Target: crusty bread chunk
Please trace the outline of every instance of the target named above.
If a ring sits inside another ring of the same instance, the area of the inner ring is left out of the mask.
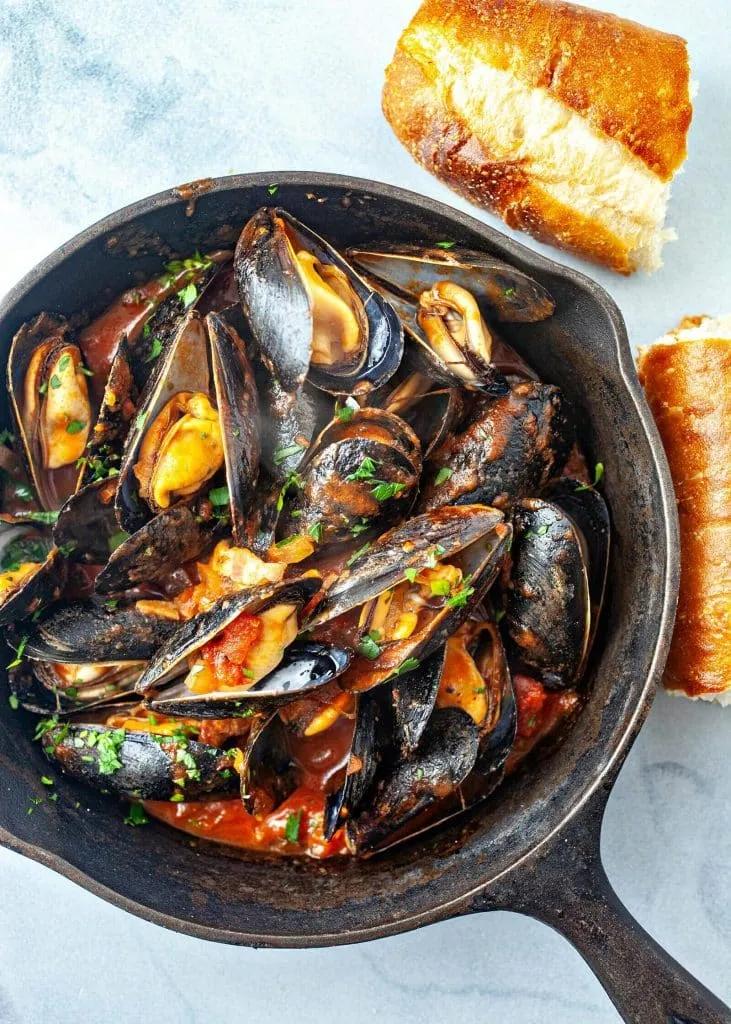
[[[686,46],[682,39],[609,15],[554,0],[426,0],[399,41],[392,63],[387,69],[383,97],[383,110],[400,140],[425,167],[467,198],[498,213],[509,225],[625,273],[659,268],[663,243],[674,234],[664,226],[671,180],[685,159],[687,134],[692,114]]]
[[[731,704],[731,315],[717,319],[706,317],[690,318],[655,344],[640,351],[638,363],[640,377],[666,450],[677,497],[681,539],[681,574],[679,602],[674,635],[664,680],[667,690],[689,697]]]

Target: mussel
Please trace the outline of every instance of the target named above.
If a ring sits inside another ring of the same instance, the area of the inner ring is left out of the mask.
[[[388,411],[398,416],[410,425],[421,443],[423,460],[427,460],[435,449],[441,446],[454,431],[465,415],[466,403],[459,388],[434,388],[433,383],[426,375],[414,371],[401,379],[391,391],[383,397],[381,404]]]
[[[405,516],[415,499],[421,468],[421,448],[418,438],[404,421],[385,410],[375,409],[352,410],[346,407],[349,415],[332,421],[320,435],[300,468],[296,485],[289,489],[278,533],[283,538],[308,531],[320,543],[351,538],[373,528],[382,528]]]
[[[496,318],[503,321],[529,323],[543,320],[554,314],[555,302],[543,286],[511,265],[472,250],[454,247],[451,243],[445,243],[441,248],[384,245],[367,249],[350,249],[347,254],[359,269],[407,296],[415,299],[441,281],[446,280],[473,295],[487,306]]]
[[[513,562],[507,596],[504,624],[512,654],[518,662],[539,673],[543,681],[555,686],[571,686],[582,673],[588,654],[591,634],[592,614],[588,577],[586,546],[571,518],[558,505],[534,498],[520,501],[514,512],[515,543],[511,554]]]
[[[304,576],[295,580],[245,589],[217,601],[211,608],[184,622],[156,652],[137,684],[137,690],[152,708],[168,713],[204,718],[247,717],[264,708],[273,709],[307,691],[323,685],[344,671],[350,659],[347,652],[328,646],[308,643],[293,645],[298,633],[300,611],[321,586],[318,576]],[[177,680],[165,686],[167,679],[178,676]]]
[[[7,382],[18,435],[21,439],[29,475],[42,508],[49,511],[57,510],[76,488],[79,471],[77,464],[82,458],[95,416],[87,382],[88,371],[83,362],[81,352],[65,320],[41,313],[32,321],[23,325],[14,337],[8,358]]]
[[[57,723],[52,720],[41,731],[40,738],[45,754],[57,763],[65,774],[95,788],[129,799],[172,800],[195,799],[208,794],[235,792],[238,777],[233,769],[233,756],[226,751],[189,739],[184,730],[158,733],[134,729],[118,728],[82,721]]]
[[[44,606],[60,596],[66,577],[66,567],[61,553],[43,534],[30,525],[16,524],[1,524],[0,529],[0,626],[5,626],[36,613]]]
[[[24,708],[40,714],[71,714],[82,708],[106,704],[133,693],[135,684],[150,657],[177,626],[177,611],[168,601],[137,601],[125,607],[111,608],[89,601],[65,605],[53,610],[33,626],[23,637],[23,662],[11,675],[11,690]]]
[[[234,261],[241,302],[264,361],[286,393],[297,393],[307,377],[314,386],[336,395],[361,394],[384,384],[399,366],[403,350],[403,330],[394,310],[358,276],[351,266],[327,242],[281,208],[262,208],[246,223],[238,243]]]
[[[525,381],[513,385],[505,396],[479,399],[465,426],[433,453],[426,467],[418,508],[423,511],[443,506],[478,502],[503,507],[517,499],[535,494],[553,477],[559,475],[567,460],[574,442],[575,430],[571,413],[560,390],[554,386]]]

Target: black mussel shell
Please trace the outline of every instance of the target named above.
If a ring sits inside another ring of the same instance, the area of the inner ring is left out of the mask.
[[[360,553],[328,591],[323,601],[317,609],[309,625],[315,625],[327,621],[369,601],[405,579],[407,569],[424,567],[427,556],[432,552],[437,552],[439,560],[449,561],[453,555],[489,534],[504,520],[503,513],[483,505],[442,508],[413,518],[389,531]]]
[[[472,656],[484,680],[486,694],[487,716],[479,725],[479,752],[475,770],[483,778],[479,790],[480,797],[485,797],[502,781],[504,766],[515,742],[517,727],[517,709],[510,670],[499,630],[491,619],[475,624],[474,631],[475,642]]]
[[[244,612],[255,615],[275,605],[293,604],[301,608],[317,591],[321,585],[320,577],[302,577],[294,580],[245,589],[219,600],[208,610],[182,623],[155,654],[138,684],[138,693],[158,700],[158,706],[162,709],[163,705],[154,693],[156,687],[178,668],[183,671],[188,657],[212,639]],[[231,689],[222,695],[227,699],[234,695],[238,698],[239,694]],[[206,694],[207,700],[212,700],[212,694]]]
[[[139,496],[139,483],[134,473],[134,468],[138,461],[141,446],[148,426],[152,424],[169,399],[181,392],[212,394],[205,323],[195,311],[191,311],[184,318],[177,331],[157,360],[139,404],[139,409],[131,427],[124,446],[116,499],[117,516],[121,527],[130,534],[141,528],[153,514]]]
[[[120,530],[116,517],[114,505],[117,487],[116,476],[89,482],[68,499],[59,512],[53,531],[54,542],[67,553],[67,557],[75,561],[80,560],[95,564],[106,564],[120,536]]]
[[[509,393],[503,397],[480,399],[462,431],[451,436],[432,456],[426,468],[418,509],[424,511],[442,506],[479,502],[503,507],[516,499],[537,493],[552,477],[560,473],[567,460],[574,442],[573,419],[560,390],[554,386],[531,382],[522,382],[512,386]]]
[[[278,532],[284,537],[317,529],[319,542],[352,539],[352,527],[383,527],[405,516],[413,503],[421,470],[421,453],[418,438],[404,421],[382,409],[365,409],[354,413],[346,423],[335,418],[323,431],[300,469],[299,485],[293,488]]]
[[[87,444],[81,467],[80,484],[85,485],[112,471],[119,472],[122,448],[137,407],[139,392],[133,371],[136,349],[130,348],[125,335],[120,340],[113,358],[107,381],[102,393],[96,422]],[[149,364],[144,367],[148,375],[150,370]]]
[[[362,854],[385,848],[399,839],[408,825],[439,801],[453,796],[475,767],[479,746],[478,728],[468,714],[456,708],[446,708],[434,712],[424,732],[418,748],[411,754],[397,761],[392,770],[381,778],[367,809],[346,824],[346,840],[352,853]]]
[[[262,462],[278,491],[289,476],[299,469],[315,439],[332,416],[333,408],[333,399],[306,383],[295,393],[286,392],[270,373],[262,369],[257,375],[257,384],[262,404],[261,431]]]
[[[35,660],[76,664],[100,664],[148,660],[168,637],[179,628],[179,622],[161,615],[140,611],[134,604],[110,609],[90,601],[64,605],[53,610],[37,623],[28,635],[24,652],[26,657]]]
[[[98,594],[118,593],[146,583],[158,582],[164,579],[171,570],[197,557],[212,539],[206,523],[199,523],[193,512],[187,506],[176,506],[159,514],[130,536],[124,538],[115,548],[109,560],[95,580],[95,588]],[[119,533],[113,540],[119,540]]]
[[[339,825],[360,810],[370,792],[379,765],[388,746],[391,727],[390,719],[382,691],[374,690],[356,696],[355,724],[342,785],[334,792],[328,795],[325,806],[323,831],[326,839],[331,839]]]
[[[514,659],[539,673],[545,682],[557,686],[571,686],[581,674],[588,652],[591,623],[591,606],[584,544],[573,522],[557,505],[534,498],[521,500],[514,513],[515,542],[512,552],[512,572],[507,592],[506,613],[503,624],[509,639],[509,649]]]
[[[195,799],[211,793],[236,792],[237,780],[232,758],[227,752],[192,740],[94,725],[62,723],[47,730],[41,738],[44,752],[59,765],[64,773],[93,787],[127,798],[167,800],[174,796]],[[185,753],[184,761],[179,758],[179,752]]]
[[[257,797],[260,790],[266,794],[268,804],[277,807],[294,791],[298,781],[298,772],[291,755],[286,728],[277,714],[270,715],[262,714],[254,718],[243,751],[242,761],[238,768],[240,780],[240,795],[245,809],[253,814],[259,810]]]
[[[430,288],[439,280],[448,280],[475,294],[479,301],[483,301],[497,319],[506,322],[536,322],[550,317],[555,309],[555,302],[543,286],[511,265],[472,250],[451,247],[447,249],[412,246],[393,246],[387,244],[363,249],[350,249],[347,254],[358,268],[409,296],[417,298],[421,292]]]
[[[130,662],[126,664],[110,667],[108,672],[92,681],[69,685],[60,678],[53,664],[48,662],[35,662],[27,660],[19,667],[10,671],[8,678],[10,691],[24,709],[38,715],[54,715],[63,717],[76,714],[82,710],[110,705],[134,698],[134,685],[144,666],[142,662]]]
[[[400,683],[412,671],[419,671],[424,660],[441,647],[483,600],[497,578],[510,548],[512,533],[511,525],[500,522],[492,530],[446,560],[461,569],[465,590],[460,600],[455,602],[446,599],[439,607],[435,607],[426,623],[405,639],[379,641],[380,653],[374,660],[359,651],[343,681],[344,687],[357,691],[366,691],[387,680],[397,679]],[[364,630],[369,628],[370,612],[364,622]]]
[[[26,542],[25,550],[29,562],[38,558],[37,567],[17,583],[4,588],[0,594],[0,626],[4,627],[28,617],[60,597],[66,578],[66,567],[64,559],[57,548],[48,549],[48,545],[37,535],[22,527],[5,529],[0,534],[0,551],[5,555],[11,545]],[[12,567],[0,571],[7,580],[14,571]]]
[[[58,380],[52,382],[51,363],[64,349],[75,351],[80,360],[81,354],[65,320],[42,313],[19,329],[12,341],[7,364],[7,384],[17,433],[22,443],[23,455],[27,470],[42,508],[49,511],[57,510],[76,489],[79,473],[75,461],[53,469],[44,467],[40,435],[39,412],[50,388],[59,386]],[[78,436],[85,429],[87,433],[95,415],[90,396],[87,396],[88,414],[85,421],[79,420]],[[31,383],[27,378],[30,372],[36,375]],[[45,350],[45,355],[39,359],[40,350]]]
[[[222,431],[227,483],[229,492],[229,511],[234,542],[239,545],[246,544],[246,514],[253,501],[257,483],[260,453],[259,432],[259,405],[253,370],[242,341],[236,331],[217,314],[211,313],[205,318],[210,344],[215,392]]]
[[[414,671],[398,676],[390,683],[394,717],[395,741],[402,755],[407,755],[416,749],[434,710],[444,666],[446,649],[443,645],[421,662]]]
[[[542,492],[544,497],[567,513],[577,528],[584,543],[592,608],[592,626],[590,644],[596,629],[603,604],[609,565],[611,524],[608,507],[599,491],[572,478],[564,477],[553,482]]]
[[[263,208],[256,212],[243,229],[235,254],[235,269],[242,305],[264,360],[285,391],[295,394],[308,376],[313,385],[332,394],[345,395],[380,387],[398,369],[403,351],[403,331],[396,313],[377,293],[373,292],[346,261],[323,239],[282,209]],[[360,355],[352,365],[323,368],[311,363],[312,347],[312,316],[309,296],[294,260],[290,236],[325,265],[333,265],[344,274],[361,303],[367,325]]]
[[[344,649],[322,644],[295,642],[285,651],[281,662],[273,671],[247,690],[232,693],[224,691],[197,695],[190,693],[183,683],[174,684],[164,690],[162,697],[148,699],[149,707],[167,714],[204,718],[248,717],[256,713],[268,713],[323,686],[345,671],[350,661],[350,653]]]

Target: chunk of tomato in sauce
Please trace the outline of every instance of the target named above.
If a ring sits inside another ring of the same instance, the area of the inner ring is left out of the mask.
[[[223,687],[242,687],[253,682],[245,667],[249,653],[259,640],[262,632],[262,621],[255,616],[242,613],[215,637],[204,645],[198,652],[198,657],[210,668],[216,679],[217,683]]]

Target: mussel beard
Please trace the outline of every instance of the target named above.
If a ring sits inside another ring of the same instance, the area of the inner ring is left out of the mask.
[[[298,630],[298,606],[284,603],[275,605],[255,615],[241,614],[194,654],[185,683],[190,693],[201,694],[231,690],[246,690],[253,686],[276,668],[282,660],[285,650],[295,640]]]
[[[367,323],[362,303],[352,288],[345,274],[335,266],[322,263],[310,252],[302,249],[293,255],[310,302],[312,319],[312,341],[311,362],[319,366],[348,368],[359,364],[367,341]]]
[[[468,384],[474,384],[490,367],[492,355],[492,336],[483,319],[474,296],[467,290],[448,281],[437,281],[432,288],[420,294],[417,321],[431,349],[456,377]]]
[[[77,346],[51,338],[35,350],[29,363],[24,382],[24,416],[28,435],[36,439],[44,469],[57,469],[74,464],[82,457],[89,434],[92,415],[87,383],[80,352]]]
[[[154,512],[165,510],[177,501],[197,494],[206,482],[216,475],[224,464],[223,440],[219,415],[207,395],[201,393],[179,392],[164,405],[147,431],[140,447],[139,457],[133,471],[139,483],[140,495]]]

